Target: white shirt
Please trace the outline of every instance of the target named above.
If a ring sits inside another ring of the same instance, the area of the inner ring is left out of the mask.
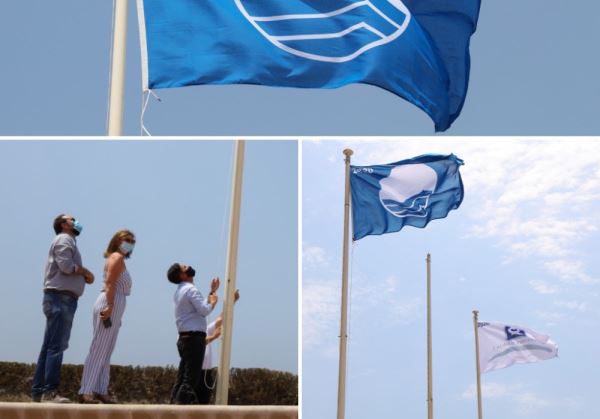
[[[184,332],[195,331],[206,332],[207,328],[207,324],[206,317],[212,312],[213,308],[193,284],[189,282],[181,282],[178,286],[174,296],[176,324],[179,332]]]

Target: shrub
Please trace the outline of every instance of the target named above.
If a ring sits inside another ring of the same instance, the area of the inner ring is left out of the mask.
[[[298,405],[298,383],[297,376],[290,373],[257,368],[247,369],[232,368],[230,377],[229,405]],[[121,403],[162,404],[169,402],[171,388],[176,379],[177,369],[172,366],[162,367],[119,366],[114,364],[111,368],[111,377],[110,392],[115,395]],[[29,401],[35,364],[27,364],[11,362],[0,362],[0,401]],[[83,366],[66,364],[62,368],[60,393],[76,401]]]

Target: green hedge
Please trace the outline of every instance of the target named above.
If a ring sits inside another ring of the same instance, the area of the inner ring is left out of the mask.
[[[230,378],[229,404],[236,405],[298,405],[298,383],[297,376],[293,374],[265,369],[244,369],[232,368]],[[175,382],[177,369],[171,366],[165,367],[140,367],[112,365],[111,370],[111,382],[109,390],[122,403],[163,404],[169,401],[171,387]],[[10,362],[0,362],[0,401],[30,401],[31,384],[35,365]],[[60,393],[76,401],[79,388],[82,371],[82,366],[65,364],[62,368]]]

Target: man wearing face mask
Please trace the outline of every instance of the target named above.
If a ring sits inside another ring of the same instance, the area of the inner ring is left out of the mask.
[[[216,292],[220,283],[219,278],[214,278],[211,282],[211,289],[208,299],[204,297],[194,285],[195,270],[189,266],[175,263],[168,270],[167,277],[170,282],[178,285],[174,295],[176,324],[179,334],[177,346],[181,360],[179,366],[177,380],[172,390],[171,403],[176,404],[198,404],[198,391],[202,378],[202,365],[205,351],[207,323],[206,318],[213,310],[217,302]]]
[[[67,349],[74,315],[77,308],[77,300],[83,293],[86,284],[92,284],[94,280],[94,275],[82,265],[82,259],[77,247],[76,238],[82,231],[82,226],[72,215],[61,214],[55,218],[53,225],[56,236],[51,244],[45,270],[44,283],[43,310],[46,317],[46,325],[44,339],[37,363],[32,385],[32,400],[36,402],[71,403],[70,399],[58,395],[57,391],[60,381],[63,352]]]

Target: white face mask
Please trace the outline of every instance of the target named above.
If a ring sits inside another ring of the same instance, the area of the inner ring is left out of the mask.
[[[126,242],[125,241],[120,244],[119,249],[126,255],[128,255],[134,250],[135,244]]]

